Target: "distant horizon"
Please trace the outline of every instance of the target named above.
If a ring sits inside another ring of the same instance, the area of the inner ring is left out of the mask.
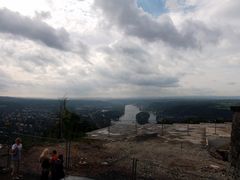
[[[64,98],[66,98],[69,100],[143,100],[160,99],[217,99],[224,100],[224,99],[228,100],[229,99],[233,100],[234,99],[239,100],[240,98],[240,96],[166,96],[146,97],[69,97],[65,96],[57,98],[53,98],[37,97],[33,97],[9,96],[1,96],[0,94],[0,98],[11,98],[24,99],[28,99],[45,100],[60,100]]]

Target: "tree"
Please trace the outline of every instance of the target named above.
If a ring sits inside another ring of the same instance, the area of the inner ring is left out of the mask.
[[[84,133],[94,129],[91,125],[87,120],[87,119],[80,115],[77,115],[77,114],[70,111],[66,108],[66,99],[64,99],[63,102],[62,117],[61,121],[63,126],[62,131],[63,129],[63,137],[65,138],[66,144],[66,159],[65,164],[66,168],[69,168],[71,163],[70,164],[71,158],[71,141],[82,136],[86,134]]]
[[[149,121],[148,122],[150,115],[148,112],[139,112],[136,116],[136,120],[138,124],[142,125],[148,123]]]
[[[96,126],[88,121],[89,116],[87,117],[85,117],[81,115],[79,115],[73,112],[71,112],[66,109],[64,113],[63,120],[64,132],[63,130],[65,139],[67,139],[71,140],[85,135],[85,133],[96,129]]]
[[[46,135],[50,135],[52,137],[57,137],[60,139],[71,140],[75,140],[85,135],[85,133],[93,130],[97,129],[96,125],[91,121],[91,117],[87,115],[76,114],[76,113],[71,111],[66,107],[67,99],[62,99],[64,100],[60,100],[60,106],[59,119],[56,123],[51,129],[46,132]]]

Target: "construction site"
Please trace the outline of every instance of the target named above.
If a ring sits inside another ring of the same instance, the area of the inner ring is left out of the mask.
[[[109,127],[88,133],[88,136],[76,142],[72,142],[70,151],[68,168],[66,170],[69,175],[82,177],[86,177],[94,179],[214,179],[218,180],[231,179],[231,170],[229,161],[229,147],[231,132],[231,123],[215,124],[173,124],[169,125],[165,124],[153,124],[139,125],[117,123]],[[51,150],[56,149],[59,153],[66,154],[65,149],[65,142],[52,140],[42,144],[40,139],[34,137],[30,137],[32,145],[29,149],[23,152],[23,158],[21,168],[22,172],[31,177],[35,177],[41,172],[38,160],[42,150],[47,147]],[[7,164],[7,157],[1,159],[2,167]]]

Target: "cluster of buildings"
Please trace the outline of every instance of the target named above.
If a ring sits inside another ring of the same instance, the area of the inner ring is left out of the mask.
[[[51,111],[47,109],[40,109],[25,108],[21,109],[17,109],[13,111],[4,111],[0,112],[0,135],[3,134],[5,135],[11,133],[19,133],[42,136],[46,130],[53,126],[58,120],[58,114]]]

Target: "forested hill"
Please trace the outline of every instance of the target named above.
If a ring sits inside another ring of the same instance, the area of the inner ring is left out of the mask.
[[[164,100],[153,102],[149,104],[146,108],[147,110],[155,112],[160,117],[164,118],[169,121],[179,122],[180,121],[188,121],[190,120],[194,122],[214,122],[215,120],[220,121],[231,121],[232,117],[232,113],[229,106],[240,105],[240,100],[238,99],[235,100],[231,99],[195,99],[197,100],[191,99],[174,99],[176,100],[170,99],[164,99]]]

